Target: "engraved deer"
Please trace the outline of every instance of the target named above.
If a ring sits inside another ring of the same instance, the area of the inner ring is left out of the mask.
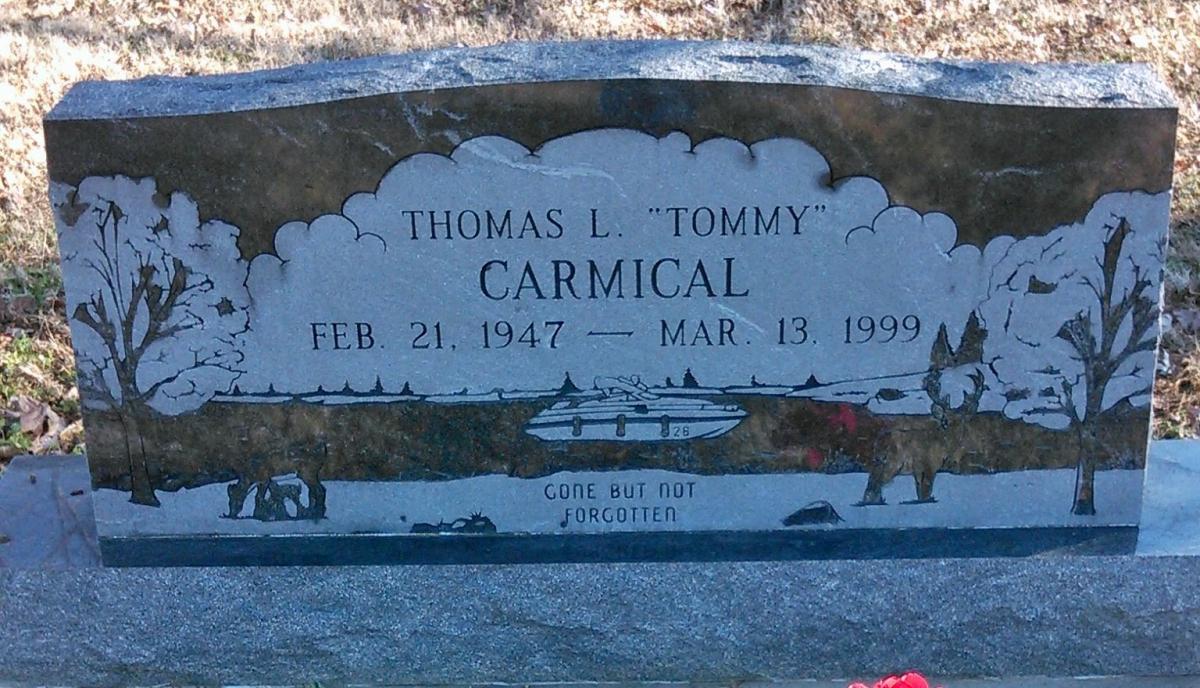
[[[228,486],[228,505],[227,518],[237,518],[252,490],[255,494],[251,518],[267,521],[302,519],[320,520],[325,517],[326,488],[320,481],[321,467],[329,462],[330,444],[327,435],[329,420],[327,413],[307,414],[286,406],[268,411],[266,421],[242,428],[240,440],[244,452],[248,457],[248,465],[239,472],[237,480]],[[275,476],[294,472],[308,490],[308,503],[303,502],[300,485],[275,482]],[[286,506],[290,503],[296,516],[290,515]],[[280,442],[280,437],[291,438],[290,442]]]
[[[916,490],[915,504],[934,502],[933,485],[936,474],[945,464],[958,465],[965,455],[987,452],[983,434],[971,432],[970,423],[978,409],[979,401],[987,388],[982,372],[975,371],[969,375],[974,385],[962,404],[956,408],[951,407],[949,396],[941,393],[940,371],[931,371],[925,379],[924,387],[933,402],[931,417],[898,417],[881,440],[880,459],[873,463],[860,505],[881,505],[886,503],[882,495],[883,487],[902,472],[909,471],[914,478]]]
[[[860,505],[881,505],[886,503],[881,490],[902,471],[909,471],[915,480],[916,494],[915,503],[934,503],[933,485],[936,474],[945,464],[960,465],[965,455],[987,453],[986,435],[972,431],[971,425],[987,387],[983,372],[977,367],[968,374],[972,387],[958,407],[953,406],[951,395],[943,389],[943,372],[947,369],[977,361],[982,358],[982,340],[986,335],[973,314],[957,353],[950,350],[944,324],[940,330],[931,353],[931,365],[921,384],[932,403],[930,416],[903,416],[895,418],[881,439],[875,458],[870,465],[868,481]]]

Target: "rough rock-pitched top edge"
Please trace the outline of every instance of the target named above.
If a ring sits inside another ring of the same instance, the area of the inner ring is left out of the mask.
[[[1004,63],[920,59],[892,54],[827,47],[739,42],[643,40],[505,44],[478,48],[453,48],[334,62],[324,62],[256,72],[192,77],[151,77],[127,81],[93,81],[76,84],[45,119],[66,120],[183,116],[286,107],[382,94],[484,85],[607,79],[661,79],[825,86],[1001,105],[1109,108],[1175,108],[1175,99],[1159,77],[1146,64]]]

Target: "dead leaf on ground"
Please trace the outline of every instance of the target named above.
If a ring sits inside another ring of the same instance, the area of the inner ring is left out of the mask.
[[[68,425],[60,417],[48,404],[24,395],[18,395],[12,399],[9,410],[3,412],[7,417],[17,419],[21,430],[32,436],[31,453],[42,454],[53,452],[60,448],[60,435]]]
[[[1174,309],[1169,315],[1169,320],[1168,329],[1175,330],[1179,330],[1189,333],[1195,333],[1200,332],[1200,309],[1194,308],[1183,308],[1179,309]]]
[[[36,299],[30,295],[21,294],[12,296],[4,297],[0,296],[0,318],[9,319],[14,319],[36,313],[38,309]]]
[[[10,410],[6,412],[7,417],[18,419],[21,431],[37,437],[45,433],[52,416],[57,419],[57,415],[50,409],[49,405],[25,395],[18,395],[10,402]]]
[[[19,365],[16,370],[32,380],[40,386],[47,386],[52,384],[47,375],[36,365],[30,362],[26,362]]]
[[[76,446],[84,441],[84,435],[82,421],[76,420],[62,429],[59,435],[60,448],[64,453],[72,451]]]

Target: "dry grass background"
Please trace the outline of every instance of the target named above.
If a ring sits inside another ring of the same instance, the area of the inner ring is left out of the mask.
[[[26,427],[0,419],[0,459],[15,451],[70,449],[78,442],[78,405],[58,278],[53,227],[44,192],[46,184],[40,118],[75,80],[131,78],[149,74],[193,74],[243,70],[459,44],[476,45],[515,40],[668,37],[821,43],[899,52],[923,56],[1034,61],[1142,61],[1152,63],[1179,96],[1180,118],[1172,240],[1167,289],[1167,355],[1157,389],[1156,431],[1159,436],[1196,436],[1200,428],[1200,90],[1193,71],[1200,68],[1200,3],[1187,0],[845,0],[339,0],[0,0],[0,402],[24,418]],[[45,442],[37,438],[65,425],[68,431]]]

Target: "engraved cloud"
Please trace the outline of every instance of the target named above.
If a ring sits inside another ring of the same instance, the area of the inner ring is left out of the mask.
[[[970,245],[959,246],[952,218],[893,205],[881,183],[868,177],[835,178],[820,152],[800,140],[770,139],[750,145],[724,138],[695,143],[679,132],[659,138],[630,130],[586,131],[554,140],[533,151],[502,137],[481,137],[461,144],[451,156],[419,154],[396,163],[373,192],[350,196],[339,213],[279,228],[274,254],[256,257],[250,267],[251,321],[242,389],[298,393],[316,390],[401,390],[406,383],[419,395],[557,388],[567,372],[584,388],[597,376],[636,375],[652,386],[680,382],[686,369],[704,386],[799,385],[814,376],[821,382],[846,381],[861,396],[895,385],[885,379],[925,370],[939,324],[957,341],[971,312],[987,296],[982,252]],[[928,400],[907,392],[896,411],[927,412]]]

